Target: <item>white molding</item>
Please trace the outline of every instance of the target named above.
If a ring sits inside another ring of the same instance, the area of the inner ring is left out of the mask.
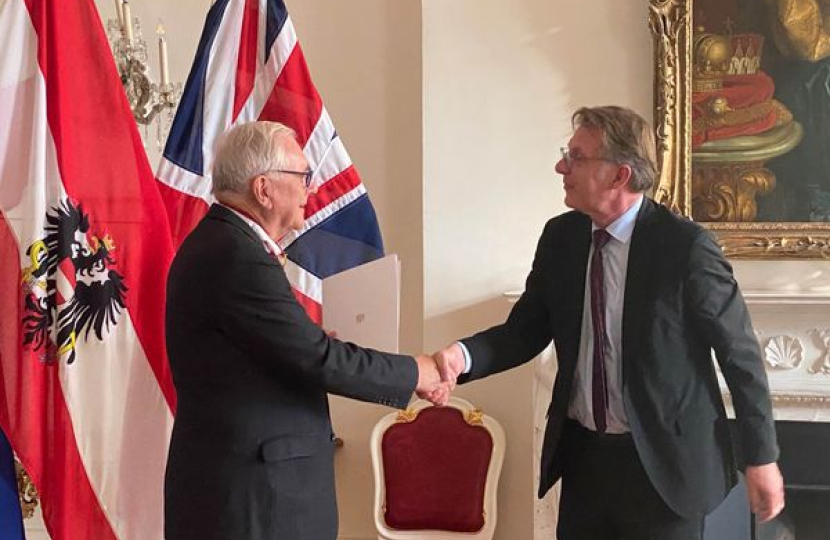
[[[830,305],[830,293],[804,292],[783,292],[761,291],[744,291],[743,295],[748,305]]]
[[[830,293],[800,292],[788,293],[765,291],[743,291],[743,295],[748,305],[830,305]],[[523,290],[510,290],[502,293],[502,296],[510,302],[515,302],[522,294]]]
[[[502,297],[508,300],[509,302],[514,303],[518,300],[523,292],[522,290],[513,290],[502,293]]]

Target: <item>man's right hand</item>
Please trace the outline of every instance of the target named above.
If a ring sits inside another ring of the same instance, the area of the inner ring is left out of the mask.
[[[423,355],[415,358],[419,369],[419,380],[416,392],[420,398],[429,400],[436,405],[442,406],[448,403],[450,395],[456,384],[457,377],[464,371],[465,365],[464,353],[458,343],[454,343],[440,351],[434,353],[432,357]]]
[[[453,389],[460,374],[461,375],[465,368],[465,357],[460,345],[456,342],[433,354],[433,357],[437,365],[442,381],[449,383]]]
[[[422,399],[426,399],[437,405],[445,405],[448,403],[452,387],[450,383],[442,381],[442,378],[438,370],[438,366],[433,357],[426,355],[420,355],[415,358],[418,369],[418,382],[416,388],[416,394]]]

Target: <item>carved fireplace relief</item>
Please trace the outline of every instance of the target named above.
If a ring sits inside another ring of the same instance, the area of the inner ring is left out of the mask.
[[[830,295],[814,294],[799,294],[793,295],[745,292],[745,297],[750,311],[769,380],[777,420],[789,420],[830,422]],[[728,401],[728,390],[721,379],[721,387]]]

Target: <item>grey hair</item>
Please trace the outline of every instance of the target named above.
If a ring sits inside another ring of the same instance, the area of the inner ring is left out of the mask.
[[[632,178],[629,186],[632,191],[643,192],[651,188],[657,175],[655,139],[654,133],[648,122],[631,109],[615,106],[603,106],[599,107],[584,107],[577,110],[572,117],[573,128],[584,127],[597,129],[601,133],[603,157],[618,164],[626,164],[632,168]]]
[[[280,123],[263,121],[238,124],[223,135],[219,143],[212,169],[212,194],[227,192],[242,194],[246,193],[249,179],[270,170],[286,168],[287,158],[283,142],[287,138],[294,139],[296,135],[292,129]]]

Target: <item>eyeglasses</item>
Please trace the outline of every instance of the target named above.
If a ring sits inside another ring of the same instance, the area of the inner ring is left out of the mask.
[[[304,171],[300,171],[280,169],[272,169],[261,173],[262,175],[272,172],[295,175],[303,177],[304,185],[305,189],[310,189],[312,184],[314,175],[314,171],[310,169]]]
[[[571,153],[570,149],[566,147],[561,147],[560,149],[563,161],[567,169],[572,169],[577,163],[592,161],[602,161],[613,162],[613,160],[601,157],[588,157],[578,154],[575,155]]]

